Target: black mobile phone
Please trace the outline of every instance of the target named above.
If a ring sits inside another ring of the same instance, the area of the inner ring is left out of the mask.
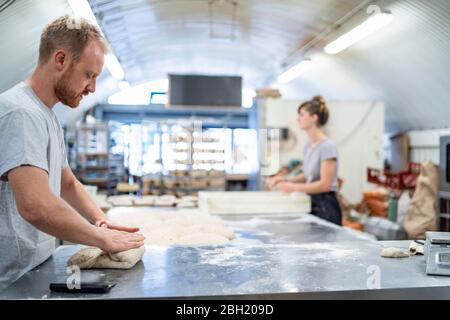
[[[80,283],[79,288],[75,288],[71,289],[66,283],[50,283],[50,290],[55,292],[76,293],[107,293],[117,284],[113,283],[109,283],[93,282],[91,283]]]

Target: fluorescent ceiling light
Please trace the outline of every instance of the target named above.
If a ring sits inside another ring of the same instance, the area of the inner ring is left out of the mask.
[[[97,26],[102,33],[104,35],[89,4],[87,0],[68,0],[69,5],[71,8],[75,16],[83,18],[89,21],[96,26]],[[113,77],[120,81],[124,79],[124,71],[117,58],[113,53],[108,53],[110,54],[105,55],[105,64],[109,71]]]
[[[309,66],[312,62],[311,60],[307,59],[308,60],[303,60],[298,63],[277,77],[277,82],[281,84],[283,84],[287,83],[296,78],[305,70],[305,67]]]
[[[381,12],[375,14],[359,25],[330,43],[326,47],[325,45],[324,51],[328,54],[336,54],[362,39],[373,33],[392,22],[393,18],[393,14],[386,12]]]

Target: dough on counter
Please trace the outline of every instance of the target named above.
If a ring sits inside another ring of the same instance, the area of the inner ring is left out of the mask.
[[[159,197],[155,199],[155,206],[166,207],[173,207],[176,203],[176,197],[172,195],[162,195],[164,196],[159,196]]]
[[[196,196],[184,196],[180,198],[182,199],[180,200],[185,201],[198,202],[198,197]]]
[[[133,206],[133,201],[135,198],[135,196],[131,195],[116,195],[114,196],[110,196],[106,199],[114,206]]]
[[[235,234],[231,228],[226,227],[220,218],[201,213],[198,210],[192,209],[181,210],[177,212],[158,211],[158,209],[153,209],[149,212],[130,213],[126,212],[120,213],[111,216],[111,220],[122,225],[139,227],[142,234],[146,237],[145,242],[146,245],[168,246],[173,245],[193,245],[224,244],[235,238]]]
[[[81,249],[70,258],[67,265],[78,265],[80,269],[131,269],[143,257],[145,250],[145,246],[140,247],[121,252],[112,254],[105,253],[101,249],[94,247],[85,247]]]
[[[183,200],[177,203],[177,205],[178,208],[193,208],[197,207],[197,204],[196,203],[192,201],[187,201]]]
[[[172,245],[176,244],[179,238],[179,237],[183,235],[183,228],[173,225],[174,226],[165,225],[158,228],[147,230],[142,231],[146,238],[145,240],[145,244],[152,245],[159,245],[163,246]]]
[[[134,205],[137,206],[153,206],[157,197],[157,196],[146,195],[141,197],[136,197],[133,201]]]
[[[398,258],[409,257],[410,255],[410,253],[400,248],[390,247],[386,248],[385,248],[381,251],[381,255],[382,257],[391,258]]]
[[[417,243],[414,241],[413,240],[410,244],[409,249],[410,255],[414,255],[418,254],[420,255],[424,255],[424,246],[421,244]]]

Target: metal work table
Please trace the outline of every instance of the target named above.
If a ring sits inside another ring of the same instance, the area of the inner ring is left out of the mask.
[[[250,217],[227,216],[223,217],[228,225],[235,229],[238,238],[228,245],[197,247],[176,246],[170,247],[160,247],[148,246],[142,261],[130,270],[92,270],[82,271],[82,281],[102,279],[118,284],[107,294],[71,294],[49,292],[49,283],[57,280],[65,282],[68,276],[65,272],[68,259],[80,246],[60,246],[48,261],[26,274],[0,295],[4,299],[38,299],[91,298],[98,299],[133,298],[181,298],[300,299],[318,299],[399,298],[403,299],[450,298],[450,277],[429,276],[425,275],[425,260],[422,255],[398,259],[380,258],[380,250],[384,246],[408,247],[409,241],[379,242],[364,238],[361,233],[336,226],[307,214],[300,216],[272,216]]]

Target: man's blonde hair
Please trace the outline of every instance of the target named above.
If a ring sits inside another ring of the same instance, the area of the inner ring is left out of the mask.
[[[109,47],[107,42],[98,27],[94,25],[87,20],[82,18],[77,18],[67,15],[58,18],[46,26],[41,35],[39,51],[39,63],[43,64],[47,63],[51,56],[56,50],[63,49],[67,50],[75,62],[79,60],[84,50],[90,41],[94,40],[99,42],[106,54],[109,50]]]

